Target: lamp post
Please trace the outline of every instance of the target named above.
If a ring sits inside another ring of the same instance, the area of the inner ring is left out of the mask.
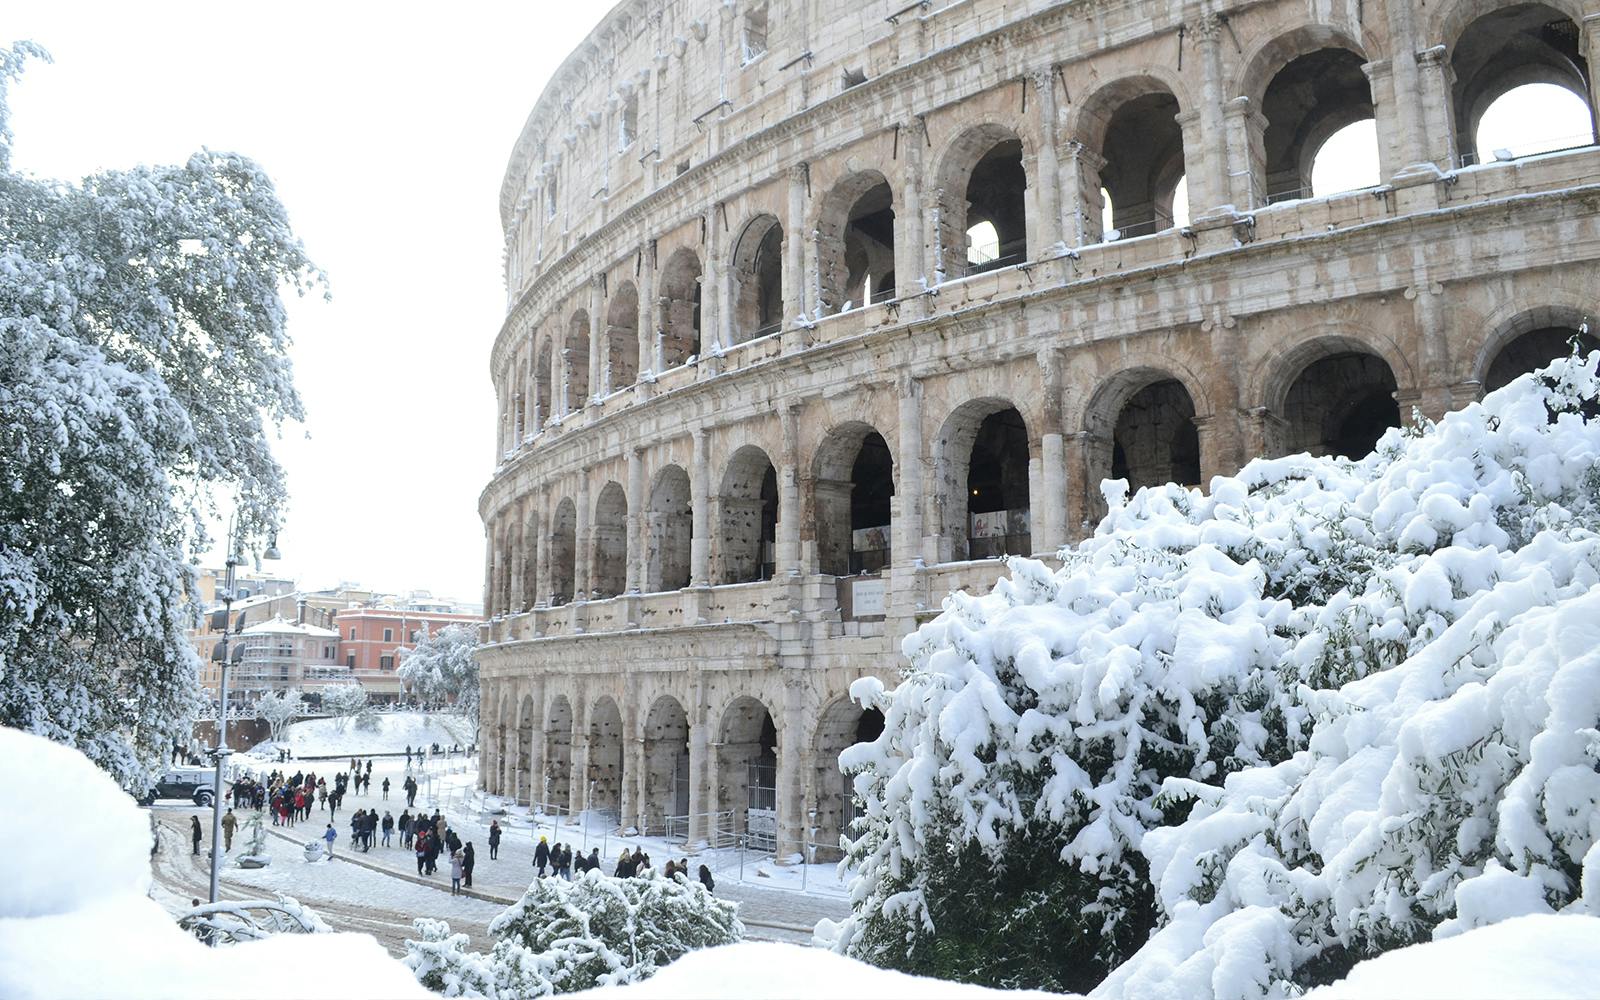
[[[221,862],[222,779],[223,769],[231,751],[226,745],[227,673],[230,662],[228,646],[232,629],[231,614],[235,583],[235,571],[240,559],[235,519],[230,519],[227,541],[224,588],[221,595],[223,606],[223,632],[219,644],[219,655],[214,656],[220,666],[217,744],[212,753],[215,768],[212,801],[212,824],[209,884],[209,903],[217,903],[219,896],[218,886]],[[281,559],[274,532],[262,557],[271,560]]]

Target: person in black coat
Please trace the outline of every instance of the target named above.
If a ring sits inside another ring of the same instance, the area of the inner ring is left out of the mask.
[[[472,842],[467,842],[462,849],[462,860],[463,882],[464,886],[470,888],[472,884],[472,874],[475,861],[475,851]]]
[[[550,849],[545,838],[541,837],[539,843],[536,848],[533,863],[538,868],[538,877],[544,877],[546,868],[550,861]]]
[[[708,893],[714,891],[714,882],[710,870],[705,864],[700,864],[698,871],[699,881],[703,884]]]
[[[192,854],[197,855],[200,853],[200,846],[202,839],[202,832],[199,820],[197,816],[191,816],[192,830],[191,828]]]
[[[489,829],[489,840],[490,856],[491,860],[497,859],[498,847],[501,841],[502,831],[498,824],[497,820],[491,821],[491,825]]]

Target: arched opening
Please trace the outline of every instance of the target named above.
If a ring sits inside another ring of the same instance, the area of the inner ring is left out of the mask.
[[[1266,125],[1263,137],[1265,195],[1267,203],[1332,194],[1336,191],[1317,187],[1314,166],[1330,138],[1349,126],[1375,120],[1370,83],[1363,69],[1365,57],[1347,48],[1331,46],[1314,49],[1288,61],[1273,77],[1260,100]],[[1376,168],[1376,130],[1352,135],[1371,134],[1371,148],[1358,152]],[[1325,165],[1322,176],[1327,179],[1329,166]]]
[[[1482,162],[1593,144],[1595,138],[1593,109],[1589,106],[1589,69],[1582,53],[1581,30],[1566,14],[1542,3],[1505,5],[1468,23],[1451,47],[1453,121],[1462,162]],[[1544,85],[1568,92],[1554,101],[1550,89],[1531,90],[1530,85]],[[1485,123],[1491,106],[1501,113]]]
[[[533,753],[536,727],[537,707],[530,694],[522,699],[516,729],[513,737],[515,742],[509,757],[511,764],[505,776],[504,793],[512,796],[517,802],[524,803],[532,801],[536,776],[534,772]]]
[[[1372,452],[1383,433],[1400,425],[1396,378],[1386,361],[1372,353],[1347,351],[1326,356],[1306,366],[1287,391],[1282,411],[1289,453],[1307,452],[1319,456],[1340,456],[1359,460]]]
[[[830,191],[820,212],[818,231],[823,307],[828,314],[895,297],[895,261],[893,192],[887,180],[878,171],[864,171],[845,178]]]
[[[587,808],[608,816],[612,825],[619,821],[621,812],[621,794],[624,780],[623,761],[623,732],[621,714],[615,701],[609,697],[603,697],[591,708],[589,722],[589,747]]]
[[[1130,493],[1141,488],[1171,483],[1187,486],[1199,485],[1201,479],[1199,442],[1193,400],[1185,387],[1175,379],[1164,379],[1147,385],[1133,394],[1122,407],[1116,418],[1112,441],[1111,478],[1128,480]]]
[[[963,133],[951,146],[940,174],[939,230],[942,269],[948,279],[1019,264],[1027,259],[1026,177],[1022,144],[1016,133],[1001,125],[985,124]]]
[[[1483,391],[1487,393],[1502,388],[1519,376],[1541,369],[1553,361],[1570,355],[1575,342],[1580,352],[1586,354],[1600,349],[1600,339],[1575,327],[1562,325],[1536,327],[1515,337],[1501,347],[1491,361],[1483,378]]]
[[[881,572],[891,560],[891,522],[894,491],[892,455],[883,437],[867,424],[854,422],[833,430],[824,442],[815,459],[812,489],[819,572],[838,576]]]
[[[839,757],[844,750],[858,743],[875,741],[883,732],[885,721],[881,712],[875,708],[863,710],[847,698],[834,701],[822,714],[818,724],[814,745],[815,774],[814,781],[816,811],[810,838],[817,846],[814,861],[833,861],[843,856],[836,846],[856,816],[856,805],[852,777],[840,772]]]
[[[1180,109],[1177,98],[1158,81],[1143,77],[1113,83],[1089,102],[1083,119],[1087,135],[1099,137],[1099,154],[1102,158],[1098,185],[1089,185],[1087,190],[1104,192],[1111,205],[1111,228],[1102,233],[1105,238],[1125,238],[1148,235],[1174,226],[1173,202],[1180,181],[1185,177],[1183,138],[1177,119]],[[1089,218],[1102,219],[1103,206],[1090,206]]]
[[[533,427],[535,434],[543,429],[544,423],[554,412],[552,404],[552,379],[554,360],[554,354],[551,342],[547,337],[541,342],[534,373],[534,412]]]
[[[592,597],[601,598],[615,597],[623,592],[626,586],[627,556],[627,501],[625,492],[619,483],[612,481],[603,486],[596,504],[592,531],[593,543]]]
[[[959,406],[946,421],[937,443],[937,464],[944,520],[943,531],[948,548],[947,558],[956,560],[995,558],[1007,554],[1031,553],[1028,432],[1020,412],[1006,400],[980,399]]]
[[[717,757],[717,809],[732,812],[734,830],[746,833],[749,846],[760,850],[775,849],[777,828],[776,795],[776,754],[778,742],[773,715],[758,699],[746,696],[737,699],[723,712],[720,725],[720,745]]]
[[[690,581],[693,520],[690,481],[685,471],[677,465],[669,465],[657,475],[646,510],[647,542],[647,588],[651,593],[686,588]]]
[[[690,786],[688,728],[687,714],[680,702],[670,695],[657,698],[647,715],[643,739],[644,799],[639,810],[642,835],[686,835],[689,811]]]
[[[685,247],[675,251],[662,271],[659,284],[661,316],[658,352],[660,356],[659,370],[670,369],[684,364],[701,353],[701,261],[693,251]]]
[[[734,343],[740,343],[777,332],[782,326],[782,262],[783,230],[775,217],[763,214],[746,226],[735,246],[733,255]]]
[[[590,395],[589,364],[589,318],[587,313],[580,309],[569,321],[563,356],[565,379],[564,399],[567,412],[577,412],[585,406]]]
[[[571,811],[570,785],[571,779],[573,720],[571,705],[565,695],[557,695],[551,703],[545,733],[545,772],[541,787],[534,789],[534,798],[540,803],[543,811]]]
[[[1366,119],[1343,126],[1327,138],[1312,156],[1310,175],[1311,189],[1318,197],[1373,187],[1382,182],[1375,119]]]
[[[606,339],[606,370],[605,386],[610,392],[625,388],[637,382],[639,354],[637,331],[638,319],[638,302],[636,286],[631,282],[623,282],[612,295],[607,314]]]
[[[551,606],[559,606],[570,602],[574,595],[576,543],[576,506],[570,498],[565,498],[558,504],[552,525],[550,541]]]
[[[777,473],[766,453],[758,447],[746,445],[735,453],[725,473],[717,499],[718,583],[733,584],[770,579],[775,565],[774,549],[778,514]]]

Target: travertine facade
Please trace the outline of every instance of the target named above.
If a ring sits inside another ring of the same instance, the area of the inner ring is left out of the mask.
[[[500,406],[494,445],[501,462],[480,501],[487,532],[482,764],[487,787],[524,799],[615,811],[621,824],[702,837],[773,829],[783,855],[807,840],[835,842],[849,807],[837,753],[876,728],[846,697],[856,677],[894,677],[900,639],[956,588],[989,586],[1003,552],[1051,553],[1092,526],[1102,478],[1201,483],[1258,455],[1302,450],[1363,454],[1386,426],[1458,407],[1557,352],[1593,309],[1600,285],[1600,150],[1584,135],[1566,152],[1464,169],[1482,111],[1511,86],[1542,80],[1591,98],[1587,58],[1600,36],[1600,0],[1516,4],[1485,0],[1067,0],[967,0],[914,4],[873,0],[624,0],[559,70],[523,129],[502,187],[509,305],[490,363]],[[1375,117],[1381,185],[1327,197],[1308,189],[1315,152],[1341,126]],[[1186,181],[1191,223],[1171,225],[1179,179]]]

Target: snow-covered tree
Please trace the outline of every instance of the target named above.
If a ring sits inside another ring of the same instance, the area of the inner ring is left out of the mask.
[[[321,691],[322,710],[335,717],[337,730],[342,733],[351,719],[363,711],[367,707],[368,696],[363,686],[358,683],[325,686]]]
[[[270,739],[275,742],[281,740],[288,725],[305,714],[305,702],[299,689],[292,688],[282,692],[268,692],[261,695],[255,705],[256,718],[268,723],[270,730]]]
[[[470,624],[455,624],[422,636],[414,647],[401,652],[398,675],[423,705],[450,705],[463,714],[476,728],[479,712],[479,684],[477,663],[474,655],[478,642],[477,628]]]
[[[243,156],[205,150],[180,165],[105,172],[71,183],[36,178],[13,170],[6,88],[28,57],[47,58],[40,48],[26,42],[0,51],[0,721],[79,748],[131,790],[145,788],[175,741],[184,742],[198,706],[198,659],[185,635],[197,599],[191,556],[207,545],[204,520],[216,512],[215,490],[234,498],[244,538],[258,538],[275,527],[284,492],[282,475],[268,448],[267,425],[303,415],[291,379],[280,287],[305,290],[318,280],[265,173]]]
[[[414,923],[423,940],[408,940],[405,961],[425,986],[446,996],[499,1000],[564,993],[639,981],[692,950],[733,943],[744,935],[735,904],[712,897],[699,883],[679,876],[669,880],[653,872],[638,878],[615,878],[591,871],[572,883],[557,879],[536,879],[521,899],[490,923],[489,932],[498,940],[488,956],[467,951],[468,936],[450,933],[447,923],[422,919]]]
[[[1360,957],[1522,912],[1600,912],[1600,592],[1600,430],[1600,356],[1565,360],[1417,432],[1391,432],[1363,462],[1299,457],[1256,461],[1202,493],[1169,486],[1125,498],[1125,485],[1109,484],[1110,515],[1057,571],[1020,558],[988,596],[952,595],[942,615],[903,642],[910,664],[893,693],[866,679],[852,693],[886,714],[883,736],[842,756],[865,810],[846,848],[859,873],[837,947],[882,965],[1005,986],[1094,987],[1128,996],[1269,996],[1335,978]]]

